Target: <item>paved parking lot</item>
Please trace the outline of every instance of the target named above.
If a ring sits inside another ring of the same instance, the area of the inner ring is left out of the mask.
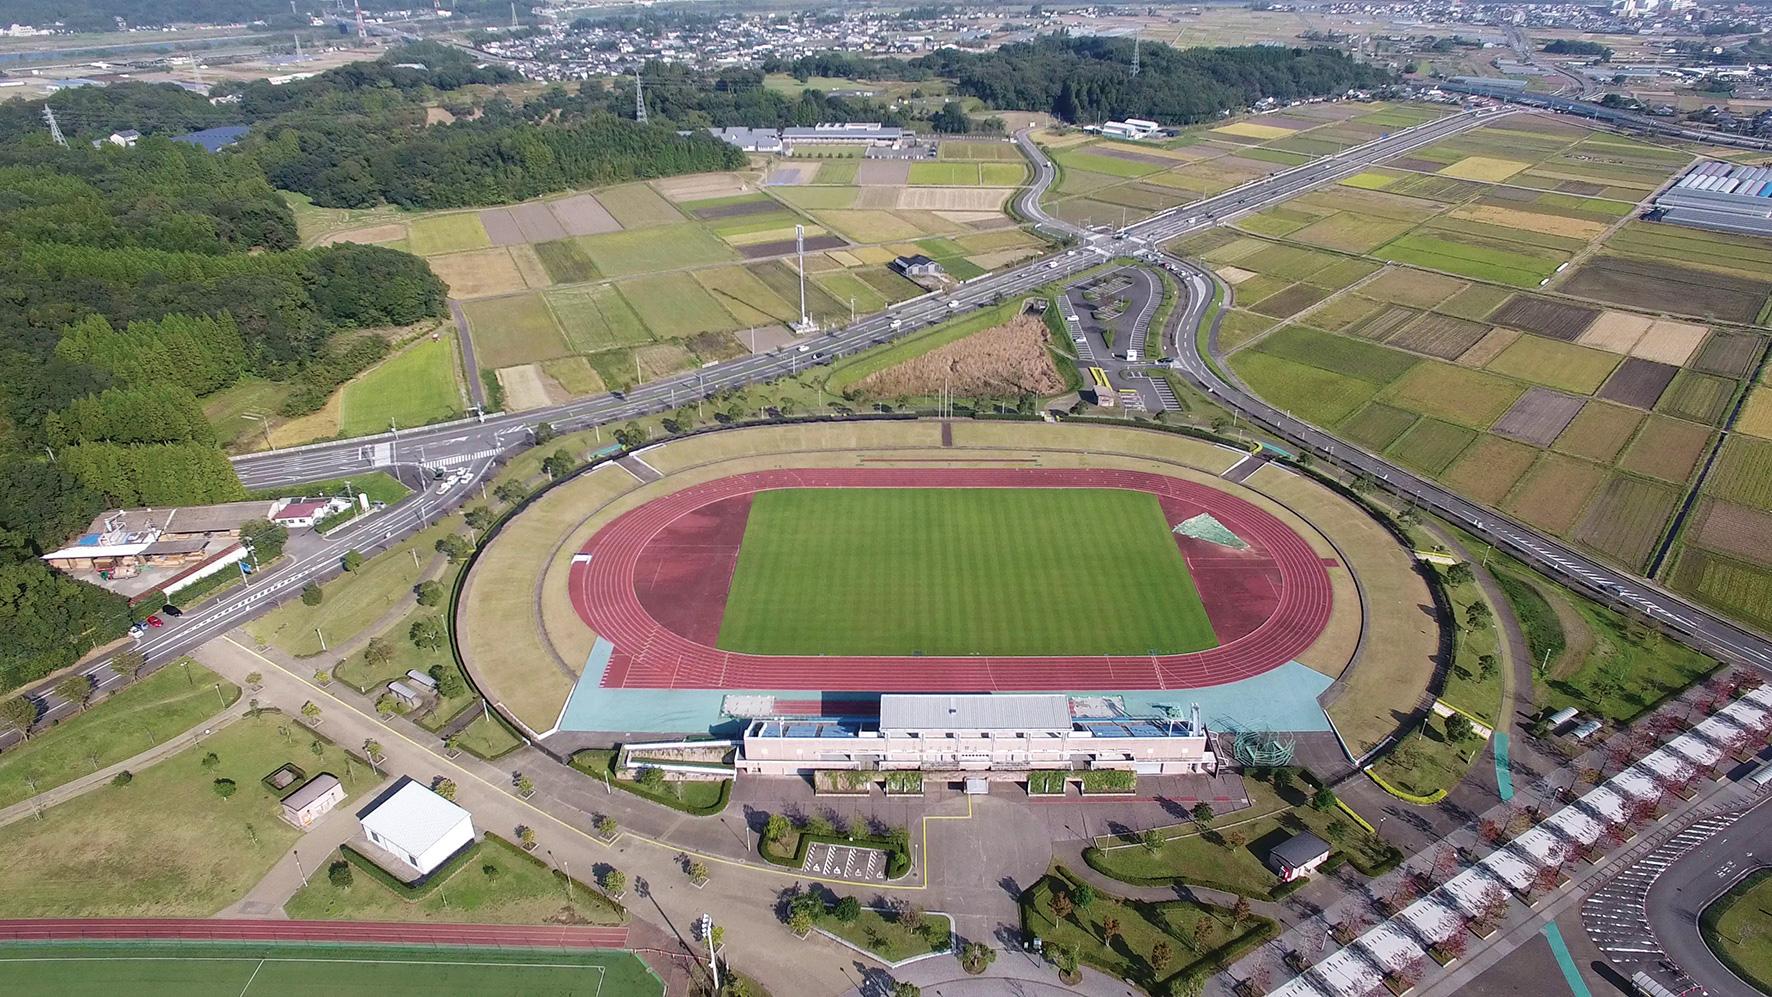
[[[816,843],[809,848],[805,866],[806,871],[820,876],[858,881],[885,882],[886,856],[880,849],[822,843]]]

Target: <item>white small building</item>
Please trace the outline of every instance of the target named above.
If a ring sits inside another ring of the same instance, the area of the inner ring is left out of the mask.
[[[1106,121],[1101,127],[1102,135],[1110,137],[1137,140],[1150,139],[1159,133],[1160,127],[1156,122],[1143,119],[1128,119],[1124,121]]]
[[[358,815],[360,823],[369,841],[421,875],[429,874],[477,838],[470,813],[419,783],[405,779],[398,788]]]
[[[329,773],[321,773],[310,780],[283,800],[281,805],[283,818],[298,829],[306,830],[345,799],[346,793],[339,780]]]
[[[350,508],[352,501],[342,495],[319,499],[304,499],[287,501],[272,513],[271,520],[287,529],[310,528],[321,520]]]
[[[141,137],[141,133],[133,128],[110,133],[107,140],[110,144],[121,147],[133,147]]]

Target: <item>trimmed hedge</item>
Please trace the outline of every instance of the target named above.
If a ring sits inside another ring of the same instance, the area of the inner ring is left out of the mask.
[[[1260,900],[1275,901],[1285,894],[1276,894],[1273,888],[1257,892],[1241,886],[1192,876],[1141,877],[1110,870],[1103,861],[1104,852],[1096,846],[1088,846],[1083,853],[1085,864],[1095,871],[1117,881],[1144,887],[1169,887],[1179,885],[1195,886]]]
[[[1425,795],[1412,794],[1393,786],[1369,768],[1363,770],[1368,777],[1381,788],[1391,795],[1407,803],[1420,806],[1429,806],[1439,803],[1447,797],[1448,791],[1444,789],[1435,789],[1432,793]]]
[[[637,782],[620,778],[613,767],[615,759],[619,758],[620,746],[612,750],[609,765],[599,768],[586,763],[582,764],[577,760],[589,750],[576,752],[568,759],[568,765],[577,770],[593,776],[607,776],[611,784],[643,799],[692,816],[703,817],[719,815],[729,803],[732,785],[732,779],[721,780],[718,794],[714,803],[704,807],[693,807],[671,796],[653,793]]]
[[[339,849],[345,860],[405,900],[417,900],[426,897],[454,872],[479,855],[484,846],[482,841],[476,840],[458,851],[437,868],[409,883],[401,880],[383,868],[372,859],[348,844],[340,844]]]

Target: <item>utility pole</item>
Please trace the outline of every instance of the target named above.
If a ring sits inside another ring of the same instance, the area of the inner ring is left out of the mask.
[[[42,115],[48,126],[52,140],[58,145],[66,148],[68,144],[60,129],[53,111],[47,102],[44,103]]]
[[[634,74],[635,90],[635,114],[637,123],[647,123],[648,119],[643,94],[643,87],[639,68],[637,67]]]
[[[1135,32],[1134,42],[1134,46],[1130,71],[1130,76],[1137,77],[1140,71],[1140,45],[1141,35]]]

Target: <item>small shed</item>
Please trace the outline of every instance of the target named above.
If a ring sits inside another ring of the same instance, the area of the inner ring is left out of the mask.
[[[406,674],[408,679],[420,687],[434,693],[438,687],[438,683],[431,675],[416,669],[410,669]]]
[[[475,840],[476,835],[469,812],[408,777],[357,816],[368,840],[422,876],[430,873]]]
[[[405,682],[396,680],[388,683],[388,692],[409,707],[416,707],[422,705],[425,700],[423,694]]]
[[[1332,853],[1331,845],[1307,830],[1298,834],[1276,846],[1268,854],[1268,865],[1285,881],[1289,882],[1315,872]]]
[[[337,777],[329,773],[321,773],[311,779],[284,799],[281,805],[283,818],[298,829],[306,830],[346,799],[346,793]]]

